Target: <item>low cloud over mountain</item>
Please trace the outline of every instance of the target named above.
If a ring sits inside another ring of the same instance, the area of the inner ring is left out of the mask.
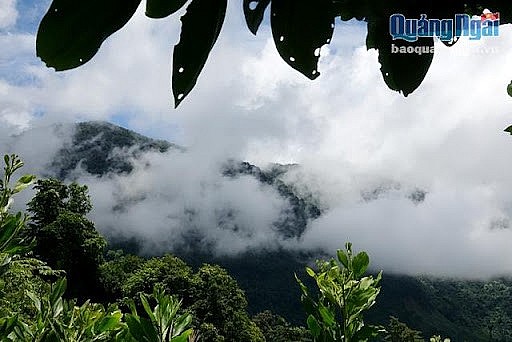
[[[308,251],[331,253],[349,239],[358,247],[369,251],[376,266],[390,272],[417,274],[422,273],[457,276],[483,277],[510,272],[512,266],[507,260],[490,268],[493,259],[509,253],[506,247],[511,233],[505,208],[500,211],[493,193],[486,187],[463,189],[443,188],[433,184],[429,187],[376,176],[348,173],[335,178],[327,166],[269,164],[261,166],[231,159],[209,158],[207,154],[160,140],[155,140],[106,122],[86,122],[32,129],[3,140],[3,151],[15,150],[28,161],[27,169],[41,175],[76,181],[89,185],[94,207],[91,217],[98,227],[112,242],[122,243],[135,238],[139,243],[140,252],[147,254],[160,254],[166,251],[212,253],[217,256],[235,256],[244,252],[289,250],[295,252]],[[43,143],[36,145],[30,143],[35,138]]]

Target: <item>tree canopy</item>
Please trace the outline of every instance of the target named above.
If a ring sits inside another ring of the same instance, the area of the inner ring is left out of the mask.
[[[415,41],[393,40],[389,28],[389,19],[392,14],[399,13],[410,18],[419,19],[423,13],[427,18],[448,19],[458,14],[480,15],[486,7],[500,12],[500,24],[510,23],[512,16],[512,3],[493,0],[456,0],[445,3],[430,1],[417,2],[402,0],[379,1],[359,0],[243,0],[243,11],[249,30],[255,35],[264,18],[266,9],[270,7],[270,21],[273,39],[278,52],[285,62],[311,80],[319,77],[318,64],[321,46],[331,43],[336,17],[344,21],[354,19],[367,22],[368,30],[366,41],[367,48],[378,50],[382,76],[389,88],[406,96],[414,91],[423,81],[433,60],[434,37],[421,37]],[[75,68],[91,60],[97,52],[104,40],[124,26],[132,17],[142,0],[79,0],[75,1],[53,0],[38,29],[36,48],[37,55],[49,66],[59,71]],[[227,0],[191,0],[182,19],[180,42],[174,47],[172,71],[172,88],[176,108],[193,89],[222,28],[227,6]],[[157,19],[169,16],[184,6],[187,1],[146,0],[146,16]],[[391,53],[393,43],[397,47],[429,47],[428,53]],[[448,47],[457,42],[458,37],[455,33],[452,41],[443,41]]]

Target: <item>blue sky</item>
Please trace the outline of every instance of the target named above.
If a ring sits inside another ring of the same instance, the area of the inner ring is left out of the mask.
[[[261,165],[272,162],[299,163],[302,169],[289,176],[299,189],[306,188],[318,196],[327,211],[320,219],[312,222],[302,244],[288,248],[311,246],[334,250],[348,240],[369,251],[380,267],[391,270],[471,276],[512,273],[512,232],[510,228],[496,229],[496,222],[510,224],[512,217],[512,160],[510,156],[512,138],[502,130],[512,123],[512,99],[505,93],[512,76],[512,30],[508,24],[500,28],[501,37],[473,42],[463,39],[450,49],[437,42],[434,61],[422,85],[407,98],[387,88],[381,76],[377,52],[365,48],[365,23],[338,23],[332,44],[323,48],[319,69],[321,76],[312,82],[288,67],[277,54],[267,24],[254,38],[245,27],[239,1],[230,2],[225,26],[195,89],[177,110],[173,109],[170,88],[172,48],[179,38],[180,14],[158,21],[144,18],[142,6],[127,26],[107,40],[93,60],[80,68],[61,73],[46,68],[34,55],[35,30],[48,1],[2,0],[0,4],[0,146],[19,149],[18,153],[40,160],[41,168],[58,146],[58,138],[28,132],[21,144],[1,145],[9,134],[58,123],[85,120],[107,120],[155,137],[167,139],[189,147],[190,158],[180,164],[175,158],[151,156],[154,166],[123,178],[98,180],[84,175],[82,180],[90,185],[97,210],[94,218],[100,227],[122,220],[123,225],[134,230],[166,193],[190,193],[189,187],[201,192],[197,185],[212,181],[211,167],[229,158],[243,159]],[[148,194],[148,205],[123,218],[109,216],[105,211],[114,191],[129,194],[133,186]],[[246,221],[273,213],[273,205],[264,204],[254,212],[250,209],[266,198],[254,183],[238,184],[255,200],[239,210],[248,214]],[[361,202],[361,191],[396,182],[402,186],[370,203]],[[158,237],[168,226],[168,212],[163,208],[152,220],[155,228],[147,234]],[[229,184],[224,184],[219,195],[231,203],[243,203],[244,198]],[[408,190],[420,188],[428,192],[425,202],[417,206],[407,199]],[[212,207],[219,198],[213,195],[202,197],[195,193],[188,198],[199,206]],[[240,248],[266,240],[240,242]],[[153,179],[166,179],[166,184],[160,184]],[[220,245],[229,246],[229,236]],[[181,179],[178,185],[169,174]]]

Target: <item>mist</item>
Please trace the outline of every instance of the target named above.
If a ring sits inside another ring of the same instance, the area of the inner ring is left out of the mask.
[[[500,38],[477,41],[462,40],[450,49],[436,41],[436,53],[431,68],[419,89],[406,98],[388,89],[380,73],[377,53],[364,47],[366,26],[355,21],[338,22],[332,44],[322,49],[319,78],[312,83],[282,62],[271,41],[269,25],[264,24],[255,38],[245,29],[238,2],[229,7],[226,24],[194,91],[176,110],[172,109],[169,80],[173,46],[180,36],[178,15],[157,22],[144,17],[142,7],[127,26],[106,41],[95,58],[84,67],[60,74],[48,69],[32,55],[35,38],[16,16],[0,17],[0,119],[0,152],[19,154],[27,163],[26,172],[49,175],[48,164],[62,145],[69,143],[74,131],[67,124],[56,130],[53,124],[92,120],[108,120],[155,138],[162,138],[186,147],[188,152],[148,153],[134,161],[132,174],[93,176],[78,168],[72,178],[89,186],[94,208],[89,216],[104,235],[142,239],[145,252],[156,253],[183,247],[190,241],[221,256],[257,249],[321,250],[331,254],[350,240],[357,249],[369,251],[374,267],[392,272],[479,278],[512,274],[511,196],[512,184],[512,161],[509,157],[512,138],[502,130],[512,123],[512,99],[505,93],[512,74],[511,56],[512,31],[509,25],[500,26]],[[300,164],[282,177],[298,192],[314,196],[324,213],[317,219],[311,220],[301,239],[282,239],[273,226],[289,205],[271,186],[261,184],[250,176],[222,177],[221,167],[230,159],[248,161],[263,168],[273,162]],[[421,202],[411,201],[410,194],[419,188],[426,196]],[[15,11],[15,0],[0,5]],[[384,188],[369,200],[363,195]]]

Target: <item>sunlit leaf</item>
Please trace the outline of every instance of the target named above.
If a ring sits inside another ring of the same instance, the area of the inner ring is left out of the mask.
[[[307,273],[312,277],[315,277],[316,273],[309,267],[307,267],[305,268]]]
[[[369,263],[369,257],[367,253],[365,252],[359,252],[353,259],[352,263],[354,275],[357,278],[361,277],[366,271],[368,267]]]
[[[23,190],[29,186],[34,182],[36,177],[33,175],[24,175],[17,181],[13,189],[13,193],[17,193]]]

